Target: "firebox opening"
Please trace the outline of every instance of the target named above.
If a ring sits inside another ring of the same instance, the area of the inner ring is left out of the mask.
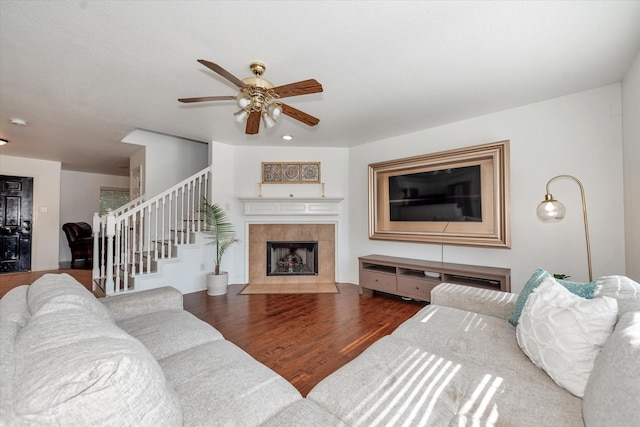
[[[266,266],[266,272],[267,276],[289,275],[318,275],[318,241],[268,241],[266,244],[266,257],[267,261]]]

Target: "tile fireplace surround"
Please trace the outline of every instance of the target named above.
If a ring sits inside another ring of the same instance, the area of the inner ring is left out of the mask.
[[[304,284],[335,283],[335,224],[278,223],[276,224],[249,224],[249,284],[289,284],[300,283]],[[304,276],[266,276],[266,245],[267,241],[318,241],[318,275]]]

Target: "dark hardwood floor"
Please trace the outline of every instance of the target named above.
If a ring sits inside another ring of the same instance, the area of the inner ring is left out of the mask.
[[[292,383],[304,396],[321,380],[357,356],[379,338],[389,334],[401,323],[419,311],[427,303],[412,301],[405,301],[398,297],[379,294],[369,297],[359,295],[359,287],[351,284],[338,284],[340,294],[254,295],[237,295],[244,285],[230,285],[227,295],[211,297],[204,291],[184,295],[184,308],[216,328],[229,340]]]
[[[32,283],[43,275],[49,273],[57,274],[62,273],[66,273],[72,276],[81,283],[89,290],[92,291],[92,272],[90,268],[83,266],[79,268],[72,269],[68,268],[68,262],[67,265],[57,270],[41,271],[33,271],[13,273],[4,273],[0,274],[0,298],[13,288],[22,285],[28,285]],[[96,296],[104,296],[97,292]]]

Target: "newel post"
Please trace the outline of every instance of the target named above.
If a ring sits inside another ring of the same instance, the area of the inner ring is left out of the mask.
[[[106,241],[107,247],[106,260],[106,276],[105,293],[108,295],[115,293],[115,288],[113,276],[113,259],[114,253],[113,249],[115,232],[115,217],[110,211],[106,218],[106,234],[107,238]]]

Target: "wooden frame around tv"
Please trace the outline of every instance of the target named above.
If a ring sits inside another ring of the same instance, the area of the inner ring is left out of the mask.
[[[510,248],[509,140],[492,143],[370,164],[368,168],[369,176],[369,238],[377,240],[403,241],[442,244],[505,248]],[[391,221],[389,203],[389,177],[393,176],[441,170],[476,165],[480,165],[481,187],[481,220],[473,222],[443,221]]]

